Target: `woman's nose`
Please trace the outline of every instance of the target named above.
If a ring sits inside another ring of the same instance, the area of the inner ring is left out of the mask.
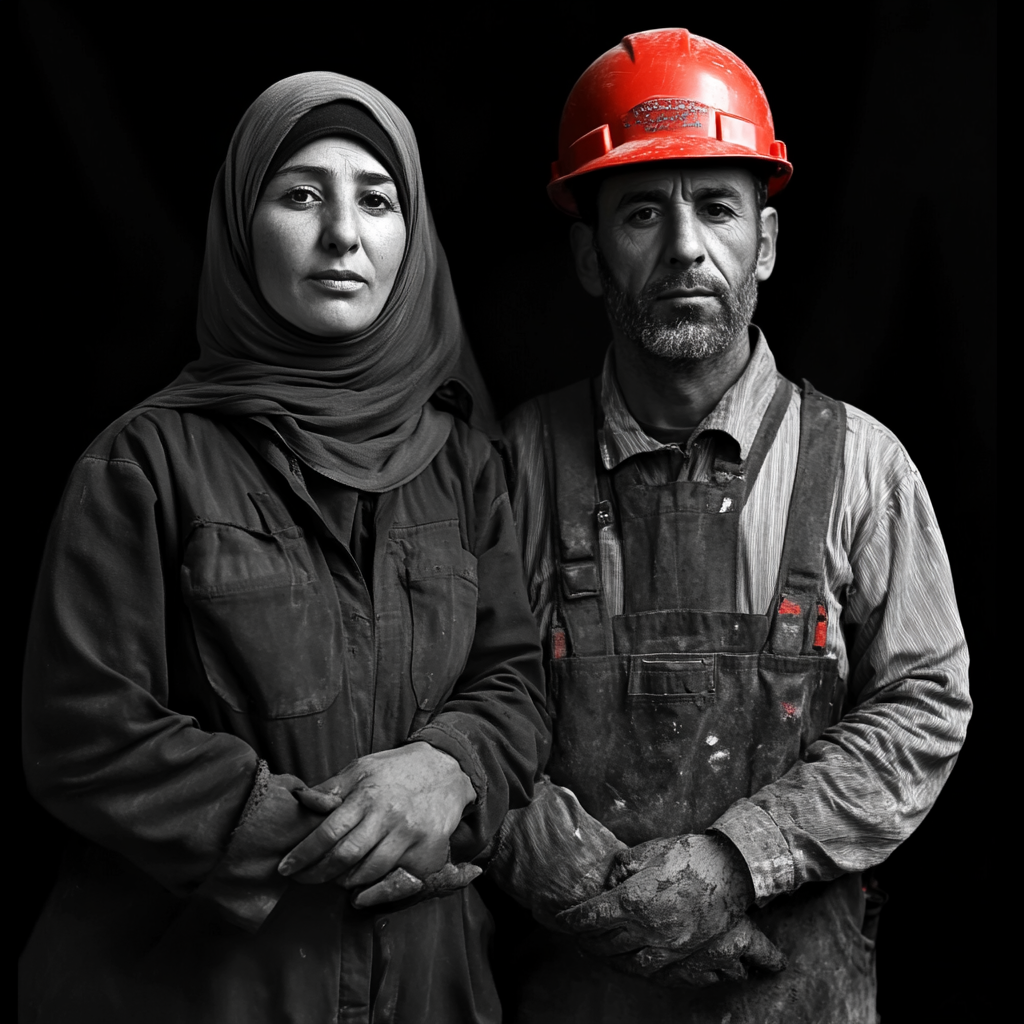
[[[342,201],[326,205],[321,237],[321,243],[325,249],[336,251],[340,254],[358,249],[360,241],[358,215],[353,204]]]
[[[674,209],[673,214],[668,220],[669,233],[666,242],[666,259],[671,264],[685,269],[704,260],[705,254],[700,222],[693,207],[688,204],[681,204]]]

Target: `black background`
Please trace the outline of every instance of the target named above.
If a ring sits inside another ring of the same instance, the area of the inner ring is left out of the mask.
[[[31,590],[50,517],[75,457],[110,420],[170,379],[195,353],[195,305],[211,186],[238,118],[263,87],[288,74],[324,68],[364,79],[403,108],[417,132],[429,195],[466,324],[499,410],[597,369],[608,337],[601,306],[581,292],[569,262],[566,219],[550,206],[544,193],[563,100],[584,67],[628,32],[680,23],[727,46],[750,64],[764,87],[796,173],[780,198],[780,254],[773,278],[762,288],[757,316],[783,372],[868,411],[896,432],[924,475],[946,540],[972,656],[972,682],[979,708],[959,763],[929,818],[876,873],[891,897],[879,931],[880,1009],[887,1022],[992,1019],[986,915],[991,870],[980,803],[994,784],[987,742],[997,734],[985,683],[1002,667],[996,575],[1001,558],[996,506],[996,379],[995,3],[973,3],[968,10],[908,2],[814,5],[812,16],[766,5],[622,4],[623,14],[594,15],[586,4],[429,6],[412,16],[384,5],[287,2],[264,7],[31,4],[19,6],[20,74],[8,147],[8,205],[20,218],[18,260],[7,302],[16,331],[8,334],[9,391],[20,513],[14,555],[14,647],[22,649]],[[17,926],[27,936],[56,864],[60,828],[23,796],[20,817],[35,838],[29,883],[19,887]]]

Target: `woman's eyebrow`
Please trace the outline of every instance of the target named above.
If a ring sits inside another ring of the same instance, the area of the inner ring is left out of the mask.
[[[304,164],[300,165],[289,165],[281,168],[274,176],[275,178],[290,174],[307,174],[327,178],[336,177],[336,172],[332,169],[324,166]],[[359,181],[366,184],[394,184],[393,178],[385,173],[361,169],[356,172],[356,176]]]

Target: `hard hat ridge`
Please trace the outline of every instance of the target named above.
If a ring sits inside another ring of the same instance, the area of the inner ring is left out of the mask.
[[[768,173],[768,195],[775,195],[788,181],[793,171],[783,143],[775,138],[773,121],[764,91],[750,69],[732,52],[714,42],[682,28],[666,28],[630,34],[591,64],[574,86],[563,109],[559,133],[558,160],[553,163],[549,195],[558,207],[574,215],[578,212],[568,183],[585,174],[659,160],[698,158],[725,158],[755,161]]]

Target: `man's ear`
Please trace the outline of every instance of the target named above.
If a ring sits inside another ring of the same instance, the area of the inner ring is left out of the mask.
[[[765,207],[760,213],[760,227],[761,233],[756,272],[756,277],[759,282],[766,281],[771,275],[775,264],[777,253],[778,219],[777,211],[771,207]]]
[[[591,296],[600,297],[604,291],[599,272],[596,250],[594,246],[594,229],[581,221],[577,221],[572,224],[570,231],[570,243],[573,253],[576,272],[583,287]]]

